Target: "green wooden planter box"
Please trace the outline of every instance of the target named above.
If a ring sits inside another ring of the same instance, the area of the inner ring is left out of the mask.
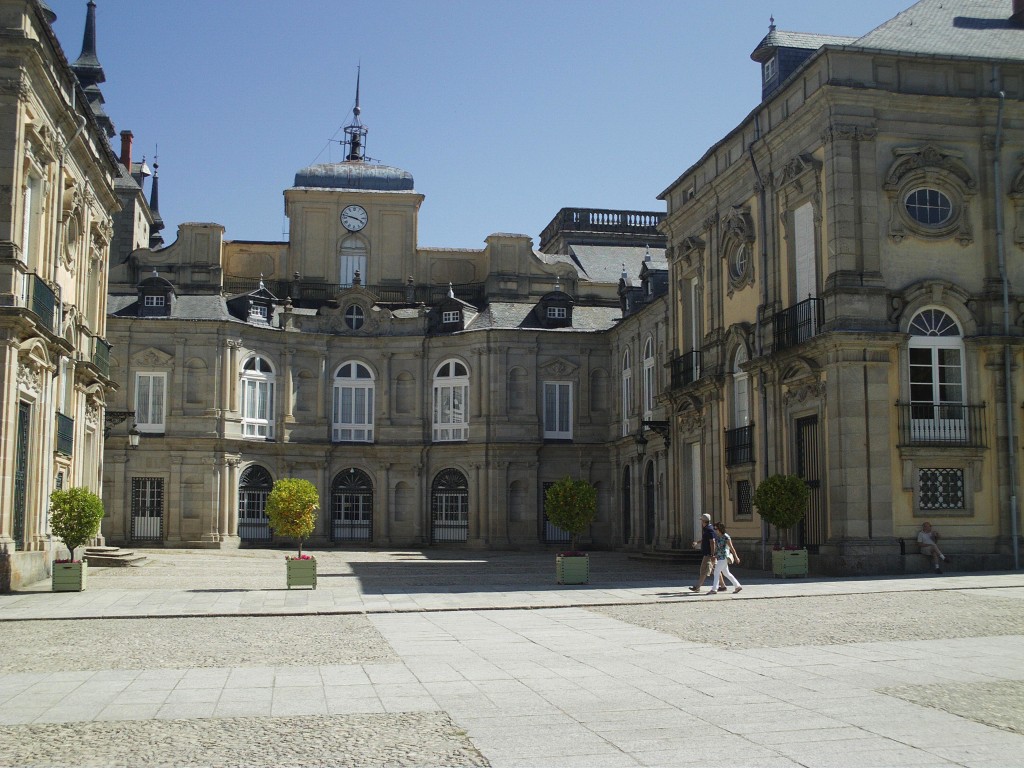
[[[589,555],[570,556],[556,555],[556,572],[558,584],[587,584],[589,580]]]
[[[287,586],[289,590],[294,586],[311,586],[315,591],[317,583],[317,562],[315,558],[303,560],[289,558],[286,560],[287,568]]]
[[[54,562],[52,573],[52,592],[75,591],[83,591],[86,586],[88,566],[86,562],[70,563],[58,563]]]
[[[772,567],[774,575],[779,577],[808,576],[808,552],[805,548],[796,550],[772,550]]]

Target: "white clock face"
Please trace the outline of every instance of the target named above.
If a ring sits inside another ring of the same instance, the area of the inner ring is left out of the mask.
[[[350,231],[358,231],[365,227],[367,223],[367,212],[361,206],[355,205],[349,205],[341,213],[341,223]]]

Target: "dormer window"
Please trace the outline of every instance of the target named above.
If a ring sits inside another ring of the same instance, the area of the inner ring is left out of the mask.
[[[251,321],[267,323],[269,314],[269,309],[267,305],[263,304],[254,303],[250,306],[249,315],[249,320]]]
[[[552,306],[547,308],[546,315],[548,319],[567,319],[567,309],[564,307],[558,307]]]
[[[777,73],[777,58],[774,56],[763,63],[763,79],[764,83],[767,83],[775,77]]]
[[[357,330],[361,328],[365,321],[365,315],[361,306],[357,305],[351,305],[346,310],[344,314],[346,326],[352,330]]]
[[[150,295],[148,296],[144,296],[144,307],[150,308],[161,307],[166,307],[166,297],[161,295],[158,296]]]
[[[442,315],[442,323],[446,325],[460,323],[461,321],[461,312],[457,310],[444,311]]]

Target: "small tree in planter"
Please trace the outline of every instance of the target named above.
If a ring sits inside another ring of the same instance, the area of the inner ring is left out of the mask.
[[[776,538],[775,549],[781,549],[780,535],[783,530],[788,531],[802,520],[806,511],[810,491],[805,481],[794,475],[775,474],[767,478],[757,485],[752,498],[752,504],[756,506],[761,517],[776,528]]]
[[[548,488],[545,495],[545,511],[550,522],[570,534],[570,551],[561,553],[556,557],[556,570],[559,583],[586,583],[589,579],[589,560],[586,554],[576,551],[577,537],[586,530],[592,523],[597,511],[597,492],[595,487],[586,481],[574,479],[567,476]]]
[[[69,551],[69,560],[55,560],[52,576],[52,587],[54,591],[80,591],[85,588],[87,568],[86,564],[74,561],[74,550],[86,543],[97,535],[104,513],[102,501],[96,494],[83,487],[52,491],[50,498],[50,526],[53,533],[62,540]]]
[[[75,487],[69,489],[52,491],[50,498],[51,506],[50,526],[53,533],[62,540],[69,550],[69,561],[74,563],[74,550],[83,545],[96,536],[105,513],[101,499],[94,493],[83,487]]]
[[[302,554],[302,542],[314,531],[316,520],[316,512],[319,507],[319,495],[315,486],[307,480],[294,478],[284,478],[275,482],[266,504],[266,512],[270,526],[277,535],[297,538],[298,544],[297,557],[288,559],[287,582],[289,588],[294,585],[306,585],[316,587],[316,559]]]

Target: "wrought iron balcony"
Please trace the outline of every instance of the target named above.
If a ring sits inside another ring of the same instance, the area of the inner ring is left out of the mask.
[[[109,378],[110,368],[109,357],[110,349],[110,345],[101,338],[97,337],[94,340],[94,346],[92,362],[103,376]]]
[[[26,305],[42,322],[45,328],[52,333],[58,333],[56,294],[42,278],[35,274],[27,274],[26,278],[28,282],[28,293]]]
[[[753,431],[754,424],[725,431],[725,460],[726,466],[735,466],[753,462],[753,442],[754,438]]]
[[[69,456],[73,455],[74,439],[74,419],[73,419],[59,412],[55,414],[56,420],[56,449],[58,453]]]
[[[896,402],[899,420],[900,446],[956,447],[985,447],[986,442],[984,413],[986,405],[907,403]]]
[[[819,298],[809,298],[797,304],[775,314],[773,318],[773,351],[778,352],[801,344],[820,333],[823,323],[823,300]]]
[[[671,387],[676,388],[686,386],[698,380],[701,375],[701,351],[694,350],[671,360]]]

